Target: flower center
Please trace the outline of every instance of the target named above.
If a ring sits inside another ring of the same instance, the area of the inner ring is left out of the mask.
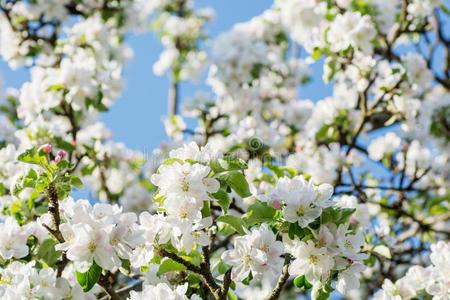
[[[179,214],[179,217],[183,219],[187,218],[188,214],[187,210],[181,210]]]
[[[269,245],[265,244],[262,244],[260,248],[261,250],[265,252],[269,252]]]
[[[310,255],[309,260],[310,263],[315,265],[316,264],[317,264],[319,259],[318,258],[316,255]]]
[[[188,192],[189,190],[189,183],[187,182],[185,178],[184,178],[181,183],[181,190],[184,192]]]
[[[305,212],[305,207],[303,206],[299,206],[296,212],[297,216],[301,217],[304,216]]]
[[[252,260],[252,257],[249,255],[245,255],[243,258],[243,260],[244,264],[249,265]]]
[[[346,240],[345,243],[345,247],[348,248],[353,249],[353,247],[352,243],[348,240]]]
[[[94,252],[96,248],[96,243],[93,241],[92,241],[88,244],[88,248],[90,252]]]

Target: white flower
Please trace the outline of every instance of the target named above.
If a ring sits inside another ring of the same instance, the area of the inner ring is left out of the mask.
[[[130,258],[131,263],[133,267],[140,267],[149,263],[149,262],[154,256],[154,245],[158,243],[164,244],[168,242],[172,237],[172,225],[168,223],[166,219],[163,215],[157,214],[152,215],[148,212],[144,212],[140,214],[139,219],[140,224],[139,229],[143,231],[142,237],[146,241],[143,243],[138,245],[133,251]]]
[[[418,93],[424,92],[424,90],[432,85],[433,78],[433,74],[429,69],[425,60],[420,53],[408,53],[401,57],[402,62],[404,66],[409,80],[413,85],[413,89]]]
[[[71,239],[71,243],[67,247],[59,246],[64,244],[56,245],[54,249],[61,250],[67,250],[67,258],[74,262],[76,269],[80,272],[86,272],[90,268],[94,261],[102,268],[108,270],[112,270],[116,267],[119,267],[121,263],[119,258],[112,247],[109,242],[109,234],[107,229],[95,229],[86,224],[76,224],[73,228],[74,237]]]
[[[28,255],[29,251],[27,244],[27,240],[30,234],[23,228],[12,218],[7,217],[4,222],[0,224],[0,255],[3,259],[7,260],[13,258],[22,258]]]
[[[267,264],[263,267],[275,274],[277,274],[282,269],[283,260],[280,256],[284,254],[284,246],[282,242],[276,240],[276,236],[267,224],[263,224],[257,229],[252,229],[250,236],[252,246],[262,251],[266,254],[267,260]]]
[[[207,163],[211,160],[221,158],[222,156],[221,150],[215,147],[214,148],[211,144],[207,144],[203,147],[199,147],[196,142],[191,142],[188,144],[184,144],[183,147],[175,149],[170,151],[169,155],[171,158],[175,158],[185,160],[189,159],[195,161],[203,163]]]
[[[414,0],[408,5],[407,9],[408,13],[418,17],[423,17],[428,16],[433,13],[433,10],[440,5],[442,1],[440,0]]]
[[[164,74],[172,65],[178,58],[179,56],[179,52],[175,47],[166,49],[161,53],[159,58],[157,62],[153,65],[153,71],[155,75],[160,76]]]
[[[366,15],[362,16],[359,12],[352,12],[348,11],[341,15],[342,14],[337,15],[334,21],[330,24],[330,28],[327,34],[328,41],[330,45],[331,50],[337,52],[344,50],[351,46],[366,53],[370,53],[373,47],[371,44],[372,39],[376,36],[376,31],[371,21],[370,16]]]
[[[364,234],[358,229],[355,234],[351,234],[351,232],[348,228],[348,224],[342,224],[338,226],[336,239],[337,245],[342,254],[353,261],[357,260],[361,260],[367,257],[367,255],[363,253],[360,253],[361,249],[364,244]]]
[[[344,208],[351,208],[356,209],[354,213],[350,216],[350,220],[350,224],[359,223],[362,228],[366,228],[369,226],[371,217],[369,211],[367,204],[359,203],[356,197],[352,195],[341,195],[336,200],[336,206]]]
[[[291,263],[289,267],[289,274],[294,275],[305,275],[305,277],[309,282],[314,283],[327,278],[334,264],[333,260],[330,256],[325,247],[320,248],[316,248],[313,241],[310,240],[306,242],[298,241],[295,245],[291,253],[295,259]]]
[[[197,164],[182,163],[176,162],[172,164],[159,166],[159,174],[152,175],[151,182],[160,188],[159,195],[169,197],[191,197],[195,199],[200,203],[209,198],[208,193],[215,193],[219,188],[219,182],[215,179],[207,177],[210,171],[210,167],[195,163]]]
[[[302,176],[298,176],[291,179],[286,177],[280,178],[276,186],[269,197],[271,202],[277,200],[286,204],[283,210],[283,215],[286,220],[291,223],[298,223],[301,227],[305,227],[319,217],[322,211],[321,207],[316,206],[315,202],[317,199],[317,194],[311,181],[307,182]],[[328,195],[328,188],[325,195]]]
[[[305,0],[301,1],[295,0],[283,0],[275,2],[281,9],[281,20],[283,24],[290,32],[294,40],[301,44],[306,43],[307,48],[312,48],[310,44],[313,39],[313,34],[319,34],[318,28],[324,20],[327,8],[326,3],[322,2],[317,3],[317,1],[311,0]]]
[[[166,212],[169,217],[173,222],[183,224],[192,223],[201,220],[201,213],[202,203],[192,197],[185,197],[179,197],[177,198],[171,197],[165,200],[164,205]]]
[[[156,285],[144,285],[142,292],[131,291],[128,300],[149,300],[147,299],[156,300],[188,300],[189,298],[185,295],[188,289],[188,284],[186,283],[183,285],[178,286],[173,290],[168,284],[164,283],[159,283]],[[191,298],[192,300],[199,299],[197,295],[193,295]]]
[[[184,121],[181,115],[171,115],[163,119],[163,121],[165,128],[166,134],[170,137],[175,141],[179,141],[182,140],[183,136],[183,132],[186,128],[187,126]]]
[[[179,228],[181,236],[179,242],[176,246],[180,250],[184,248],[187,253],[190,253],[194,245],[206,246],[210,244],[210,239],[208,233],[204,230],[212,225],[212,217],[207,217],[198,222],[193,225],[186,224],[182,224]]]
[[[405,300],[411,299],[416,296],[416,292],[414,287],[410,285],[407,281],[403,279],[399,279],[395,284],[387,278],[382,285],[382,290],[378,291],[374,296],[374,300]]]
[[[442,241],[440,241],[435,244],[431,245],[431,250],[430,259],[435,268],[438,272],[442,278],[450,278],[450,243]]]
[[[348,268],[343,271],[339,272],[336,288],[339,292],[345,295],[348,291],[356,289],[358,289],[360,285],[359,276],[360,273],[365,270],[366,267],[363,264],[359,263],[355,263]]]
[[[368,148],[369,157],[374,160],[378,161],[383,159],[385,157],[393,154],[400,149],[401,142],[401,138],[394,133],[390,131],[389,133],[374,139],[370,144]]]
[[[433,159],[432,152],[428,148],[424,146],[417,140],[413,140],[410,144],[407,150],[406,155],[406,159],[404,152],[397,153],[396,157],[399,163],[399,167],[402,168],[406,167],[406,174],[412,177],[416,175],[419,175],[431,166]]]
[[[240,281],[246,278],[251,272],[254,276],[262,273],[263,267],[267,261],[267,254],[263,251],[252,246],[252,242],[249,236],[241,236],[235,238],[234,243],[234,249],[223,252],[221,257],[223,261],[233,267],[232,271],[232,275],[235,280]]]
[[[119,216],[117,221],[117,225],[112,229],[110,236],[110,243],[114,248],[118,256],[124,259],[129,259],[132,252],[135,247],[143,243],[142,230],[139,230],[136,222],[138,217],[133,213],[125,213]]]

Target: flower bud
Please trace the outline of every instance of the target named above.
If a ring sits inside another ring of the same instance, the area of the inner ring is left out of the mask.
[[[58,155],[54,158],[54,162],[57,164],[61,161],[62,157],[63,156]]]
[[[60,156],[62,158],[66,156],[67,154],[67,152],[63,150],[59,150],[57,153],[57,156]]]
[[[41,149],[42,149],[44,153],[49,154],[52,152],[52,145],[50,144],[46,144],[44,145],[43,145]]]

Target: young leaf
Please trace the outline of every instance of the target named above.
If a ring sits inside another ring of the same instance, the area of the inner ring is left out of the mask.
[[[276,210],[265,203],[263,202],[257,201],[257,202],[253,204],[248,208],[247,212],[243,217],[244,220],[248,227],[249,226],[259,223],[268,222],[272,222],[274,218],[276,213]]]
[[[185,266],[181,264],[170,259],[164,259],[160,265],[158,272],[158,275],[162,275],[168,272],[179,271],[183,271],[187,268]]]
[[[293,282],[296,287],[299,288],[310,289],[312,286],[312,284],[306,279],[304,275],[301,275],[296,277]]]
[[[296,236],[300,239],[302,239],[306,234],[305,229],[301,228],[298,223],[290,223],[288,231],[288,235],[290,239],[294,239]]]
[[[331,207],[324,210],[323,211],[321,218],[321,223],[324,224],[329,223],[333,223],[337,225],[339,225],[347,222],[349,218],[355,211],[355,209],[351,208],[335,208]]]
[[[19,161],[31,164],[36,164],[41,166],[45,166],[47,164],[47,160],[45,156],[46,155],[41,154],[36,148],[31,148],[22,153],[17,157]]]
[[[237,232],[242,235],[246,234],[245,233],[244,228],[245,228],[244,223],[242,219],[238,217],[230,215],[226,215],[222,216],[219,216],[217,219],[218,222],[222,222],[229,225]]]
[[[219,159],[211,160],[210,164],[211,168],[215,173],[219,173],[227,171],[238,170],[242,170],[247,169],[248,166],[247,166],[246,162],[239,158],[231,156],[227,156],[222,159]]]
[[[82,188],[83,186],[83,184],[79,177],[75,176],[71,176],[71,185],[76,187],[78,188]]]
[[[225,190],[221,189],[220,188],[217,192],[212,194],[212,197],[218,200],[218,204],[220,205],[222,209],[225,214],[228,212],[229,207],[231,203],[231,200],[228,194]]]
[[[84,292],[87,292],[92,289],[92,288],[98,281],[101,275],[102,270],[103,269],[99,266],[94,262],[90,268],[87,272],[84,273],[76,272],[77,283],[78,282],[82,288]]]
[[[251,195],[248,184],[243,174],[239,171],[230,171],[225,174],[220,176],[219,178],[220,180],[225,182],[240,196],[244,198],[247,197],[251,196]]]
[[[37,257],[43,260],[47,263],[48,266],[54,266],[61,254],[61,252],[60,251],[56,251],[54,247],[56,243],[56,241],[52,239],[46,239],[39,247],[39,251],[38,249]]]

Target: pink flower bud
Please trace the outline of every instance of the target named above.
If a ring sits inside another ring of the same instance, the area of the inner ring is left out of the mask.
[[[60,162],[62,158],[63,157],[58,154],[54,159],[54,161],[56,164]]]
[[[42,151],[43,149],[44,153],[49,154],[52,152],[52,145],[50,144],[46,144],[42,146]]]
[[[57,153],[57,156],[60,156],[61,158],[65,157],[67,153],[65,153],[67,152],[63,150],[59,150]]]
[[[277,210],[281,209],[282,204],[280,200],[274,200],[272,203],[273,208],[277,209]]]

